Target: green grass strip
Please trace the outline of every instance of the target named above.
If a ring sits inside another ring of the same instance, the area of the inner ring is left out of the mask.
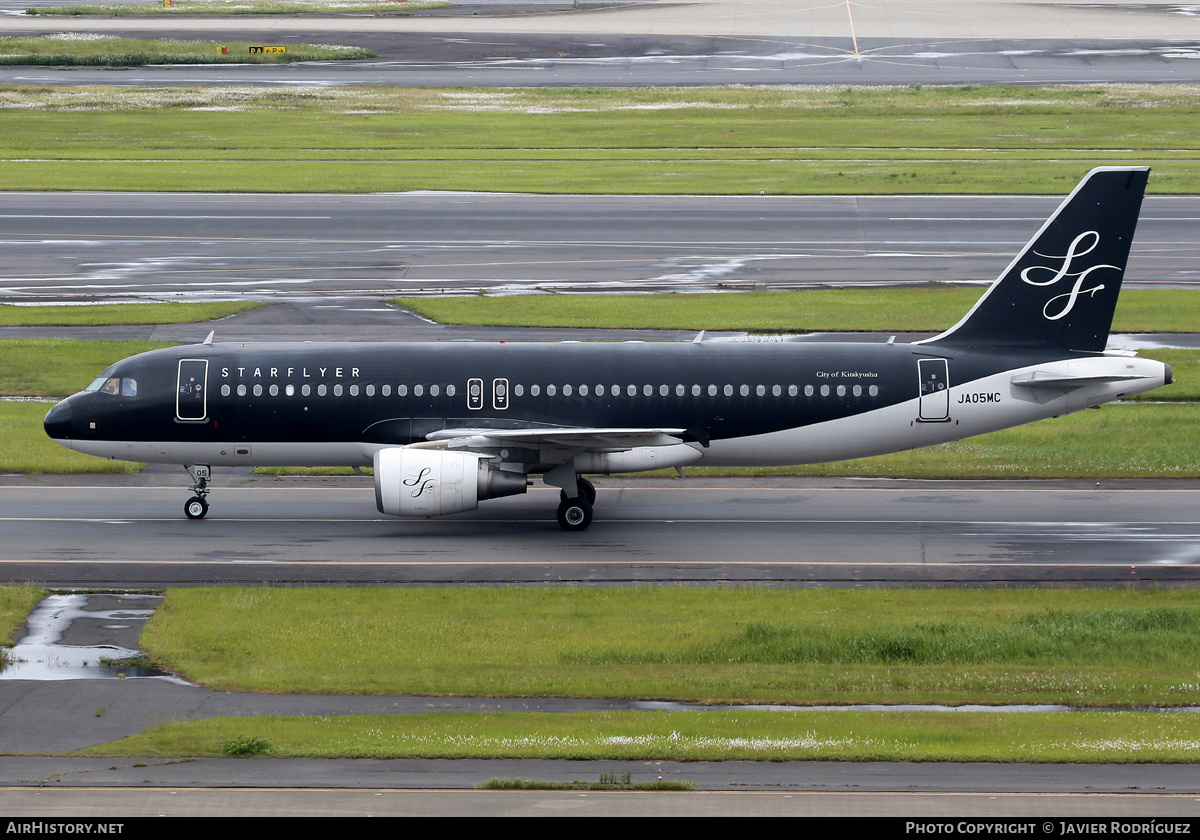
[[[591,295],[542,295],[399,298],[395,302],[440,323],[498,326],[689,330],[726,330],[777,333],[803,332],[939,332],[955,324],[983,294],[984,287],[828,289],[795,291],[716,294]],[[1114,319],[1114,333],[1191,333],[1200,325],[1200,294],[1188,289],[1128,289],[1123,290]]]
[[[23,624],[36,603],[46,595],[45,590],[33,586],[8,584],[0,587],[0,647],[12,641],[13,634]],[[0,649],[0,661],[4,653]]]
[[[313,693],[660,698],[717,703],[1066,703],[1078,705],[1192,705],[1200,701],[1200,651],[1194,643],[1200,622],[1200,593],[1189,591],[724,590],[652,588],[590,589],[282,589],[208,588],[171,590],[141,637],[144,650],[171,669],[217,690]]]
[[[1093,165],[1121,163],[1153,163],[1152,193],[1200,193],[1200,86],[1109,86],[1076,87],[832,88],[519,89],[365,89],[283,90],[272,88],[139,90],[29,87],[0,87],[0,177],[8,189],[77,189],[306,192],[364,192],[426,189],[588,194],[940,194],[951,193],[1066,194]]]
[[[81,391],[109,366],[122,359],[147,351],[173,346],[171,342],[158,342],[142,340],[86,340],[48,338],[44,339],[0,339],[0,396],[28,396],[61,397]]]
[[[375,57],[375,52],[359,48],[323,45],[287,44],[284,52],[251,52],[250,47],[263,45],[246,42],[212,42],[132,39],[95,35],[53,35],[46,36],[0,37],[0,65],[19,66],[84,66],[129,67],[158,64],[283,63],[320,60],[348,60]]]
[[[1170,386],[1153,390],[1133,397],[1134,402],[1190,402],[1200,400],[1200,349],[1167,349],[1141,350],[1139,356],[1165,362],[1172,367],[1173,381]]]
[[[658,761],[784,760],[1052,762],[1110,763],[1139,762],[1195,763],[1200,760],[1200,715],[1125,712],[987,713],[739,710],[699,712],[497,713],[442,713],[421,715],[219,718],[160,725],[143,733],[75,753],[87,756],[226,756],[231,744],[253,740],[261,749],[256,754],[280,757],[364,758],[492,758]]]
[[[0,326],[97,326],[120,325],[152,325],[190,323],[214,320],[269,305],[251,301],[188,303],[158,303],[27,306],[0,304]]]

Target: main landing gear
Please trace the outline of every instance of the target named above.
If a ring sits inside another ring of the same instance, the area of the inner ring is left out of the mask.
[[[595,487],[588,480],[581,478],[577,478],[577,484],[580,495],[573,498],[568,497],[565,491],[560,491],[560,502],[557,512],[557,518],[560,525],[564,530],[573,531],[583,531],[589,527],[593,518],[593,508],[596,497]]]
[[[208,491],[208,480],[211,474],[210,467],[202,465],[184,465],[194,481],[191,489],[194,494],[185,504],[184,510],[187,517],[194,520],[204,518],[209,508],[206,498]]]

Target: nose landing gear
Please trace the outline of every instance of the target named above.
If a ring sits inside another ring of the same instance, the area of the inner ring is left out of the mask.
[[[184,465],[193,479],[193,484],[191,489],[194,494],[185,504],[184,510],[187,517],[194,520],[204,518],[209,508],[206,498],[208,491],[208,480],[211,475],[210,467],[203,465]]]

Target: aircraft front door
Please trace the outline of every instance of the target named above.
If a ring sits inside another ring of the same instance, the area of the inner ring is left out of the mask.
[[[950,392],[948,374],[948,361],[944,359],[918,359],[918,368],[920,387],[919,412],[918,420],[922,422],[949,422],[949,402]]]
[[[176,400],[176,419],[184,421],[206,421],[207,395],[207,374],[208,360],[183,359],[179,361]]]

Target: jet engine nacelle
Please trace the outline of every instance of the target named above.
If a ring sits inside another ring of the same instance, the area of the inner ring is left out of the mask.
[[[527,481],[524,474],[507,472],[492,467],[488,460],[477,454],[430,449],[416,449],[393,447],[377,451],[374,456],[374,476],[378,511],[389,515],[433,517],[475,509],[481,500],[526,492]]]

